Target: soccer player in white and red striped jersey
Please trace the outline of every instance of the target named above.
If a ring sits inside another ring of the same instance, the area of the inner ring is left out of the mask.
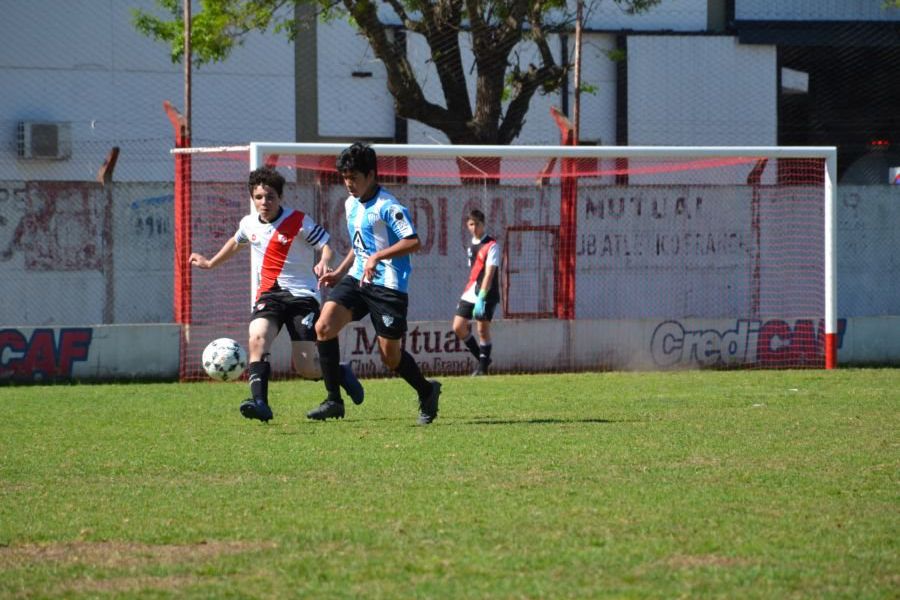
[[[472,376],[487,375],[491,361],[492,342],[490,331],[490,324],[500,299],[498,274],[501,261],[500,247],[496,240],[485,233],[485,217],[482,211],[475,209],[468,214],[467,227],[472,237],[467,253],[470,270],[469,277],[458,305],[452,328],[476,359],[477,365]],[[476,341],[470,327],[470,322],[475,319],[479,341]]]
[[[319,316],[321,300],[318,288],[318,278],[330,271],[329,263],[333,255],[328,232],[302,211],[282,206],[282,198],[285,181],[282,175],[272,168],[263,167],[250,172],[248,185],[255,212],[243,217],[236,232],[210,260],[197,252],[190,255],[188,263],[202,269],[213,269],[237,253],[244,246],[249,245],[251,249],[251,267],[255,292],[249,329],[249,384],[251,397],[241,404],[240,413],[247,418],[268,421],[274,416],[268,402],[268,382],[271,370],[268,360],[271,346],[282,326],[286,327],[292,341],[292,357],[294,368],[305,379],[320,379],[321,371],[316,354],[315,323]],[[340,364],[340,384],[357,405],[363,401],[364,391],[347,363]],[[315,260],[315,250],[321,251],[319,262]]]

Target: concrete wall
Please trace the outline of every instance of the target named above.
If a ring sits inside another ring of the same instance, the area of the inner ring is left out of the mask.
[[[181,327],[173,324],[145,324],[141,325],[105,325],[101,326],[36,328],[24,327],[0,327],[0,382],[10,381],[36,383],[53,381],[150,379],[167,380],[177,379],[179,363],[179,344]]]
[[[4,300],[0,305],[0,324],[22,326],[75,326],[107,323],[155,323],[172,321],[173,226],[171,185],[159,183],[114,184],[109,191],[91,183],[0,181],[0,272]],[[576,314],[584,318],[625,318],[649,316],[661,297],[681,296],[693,314],[747,315],[745,284],[751,258],[747,190],[698,186],[643,187],[585,186],[580,200],[577,245],[578,295]],[[425,247],[414,260],[412,319],[435,320],[453,313],[465,272],[465,215],[472,206],[485,208],[493,232],[501,237],[508,227],[558,223],[558,189],[523,186],[494,190],[484,197],[481,188],[463,196],[459,187],[397,188],[392,189],[409,204]],[[838,199],[838,312],[841,317],[900,315],[900,258],[895,251],[900,220],[900,186],[841,186]],[[511,312],[541,312],[547,309],[555,263],[535,236],[518,239],[516,250],[533,276],[511,278]],[[342,209],[343,190],[337,186],[321,190],[318,220],[330,230],[339,254],[349,249]],[[778,227],[763,227],[762,247],[772,249],[762,262],[777,264]],[[233,217],[218,215],[220,234],[228,236],[246,207],[232,202]],[[289,204],[311,212],[312,192],[288,189]],[[676,247],[686,236],[704,236],[703,254]],[[779,287],[770,296],[763,287],[762,314],[767,314],[765,300],[789,285],[786,277],[771,278]],[[220,236],[195,249],[212,255],[225,239]],[[814,205],[806,215],[811,227],[821,221]],[[716,251],[705,251],[710,235]],[[771,199],[764,206],[778,207],[777,199]],[[693,273],[689,279],[683,276],[685,267]],[[248,284],[242,272],[238,284]]]
[[[532,372],[612,369],[661,370],[690,368],[814,366],[822,366],[821,322],[800,321],[696,320],[661,321],[660,320],[499,321],[494,328],[493,369],[497,372]],[[178,379],[180,326],[170,325],[125,325],[60,328],[0,328],[0,382],[93,381],[141,379],[172,380]],[[886,364],[900,366],[900,317],[861,317],[841,320],[839,330],[839,366]],[[474,360],[453,332],[448,320],[432,322],[412,322],[403,343],[427,374],[467,375],[475,366]],[[350,361],[361,378],[388,375],[378,356],[373,329],[369,323],[353,323],[343,331],[340,340],[344,360]],[[275,341],[272,357],[276,377],[290,376],[288,337],[283,335]],[[805,343],[794,342],[801,333]]]
[[[0,30],[0,90],[0,180],[23,180],[92,181],[111,146],[121,147],[115,181],[172,181],[173,167],[169,150],[174,144],[174,131],[162,108],[166,99],[184,112],[183,66],[171,62],[167,45],[139,34],[131,23],[131,11],[135,8],[158,12],[154,0],[39,0],[24,2],[4,2]],[[289,139],[294,133],[294,92],[293,47],[283,36],[252,33],[225,63],[206,65],[193,71],[193,145],[217,145],[263,139]],[[16,122],[32,120],[71,123],[72,155],[66,160],[28,160],[16,158]]]
[[[79,325],[105,323],[163,323],[172,321],[173,259],[173,199],[171,183],[116,183],[105,191],[99,184],[86,182],[2,181],[0,185],[0,274],[3,278],[3,301],[0,305],[0,324],[25,325]]]
[[[900,21],[900,9],[886,9],[882,1],[860,0],[735,0],[735,18],[741,20],[806,21]]]
[[[635,35],[628,38],[628,139],[630,145],[750,145],[771,146],[777,144],[777,69],[775,48],[771,46],[750,46],[738,44],[735,38],[724,36],[702,37]]]

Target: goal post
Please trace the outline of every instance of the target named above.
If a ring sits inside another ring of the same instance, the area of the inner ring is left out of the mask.
[[[430,372],[464,372],[465,348],[456,342],[449,325],[467,273],[465,215],[475,207],[487,215],[487,230],[503,244],[501,309],[495,317],[498,369],[514,372],[620,368],[677,368],[836,367],[839,338],[836,298],[836,148],[828,147],[461,146],[372,144],[379,158],[379,179],[409,208],[422,242],[410,284],[409,332],[403,343],[430,356]],[[338,257],[349,249],[342,205],[347,193],[334,169],[335,159],[347,144],[253,142],[246,146],[177,149],[172,152],[193,154],[192,237],[195,251],[213,253],[252,207],[245,186],[247,171],[268,164],[284,172],[289,184],[284,203],[307,212],[330,231]],[[248,260],[234,260],[243,283],[225,283],[214,273],[194,273],[189,329],[204,338],[184,345],[188,354],[231,326],[236,340],[246,338]],[[341,344],[348,358],[366,362],[375,336],[361,325]],[[532,329],[567,347],[558,352],[564,359],[529,354],[529,344],[518,341]],[[221,308],[200,308],[216,289]],[[364,375],[379,374],[375,359],[360,368]],[[188,367],[182,377],[195,377]],[[435,357],[443,351],[455,358]]]

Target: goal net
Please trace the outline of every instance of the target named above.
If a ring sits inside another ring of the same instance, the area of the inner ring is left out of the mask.
[[[625,369],[834,367],[839,339],[834,301],[834,148],[542,147],[376,145],[379,181],[407,206],[421,241],[409,287],[409,328],[402,342],[427,373],[468,374],[476,362],[450,326],[469,272],[466,250],[471,240],[465,224],[470,210],[479,208],[486,216],[486,229],[502,246],[501,299],[492,324],[494,372],[523,372]],[[309,214],[329,231],[336,256],[343,257],[350,248],[343,208],[347,193],[334,167],[343,144],[252,144],[240,147],[176,149],[176,314],[184,327],[181,378],[201,378],[200,353],[209,340],[227,335],[245,343],[252,296],[249,253],[240,254],[216,270],[189,269],[186,259],[193,250],[211,257],[234,232],[241,217],[252,210],[246,182],[249,169],[266,164],[281,170],[288,182],[282,202]],[[350,324],[340,335],[342,354],[363,377],[384,374],[369,318]],[[271,359],[276,376],[291,375],[287,333],[281,332]]]

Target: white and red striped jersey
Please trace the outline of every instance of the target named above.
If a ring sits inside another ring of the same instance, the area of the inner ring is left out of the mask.
[[[329,234],[302,211],[284,207],[280,215],[273,223],[262,222],[256,213],[243,217],[234,236],[235,243],[251,245],[251,265],[253,277],[254,302],[266,291],[279,288],[299,297],[313,297],[321,303],[317,278],[312,270],[316,262],[314,250],[322,248],[330,239]]]
[[[481,288],[486,268],[489,264],[499,269],[501,262],[501,257],[499,244],[493,237],[486,235],[480,239],[473,238],[467,250],[467,256],[470,269],[469,278],[464,289],[461,299],[474,304]],[[499,302],[499,272],[495,272],[488,291],[487,300],[494,302]]]

